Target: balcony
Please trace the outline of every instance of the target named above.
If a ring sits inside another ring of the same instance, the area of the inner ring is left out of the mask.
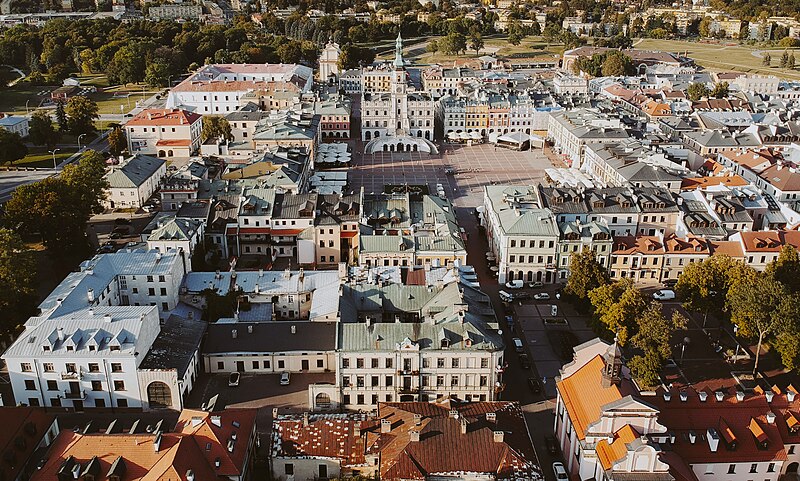
[[[417,394],[421,391],[419,387],[402,387],[397,391],[401,394]]]
[[[64,393],[64,397],[67,399],[85,399],[86,395],[84,390],[73,391],[65,390]]]
[[[397,373],[399,375],[415,375],[413,376],[419,375],[419,371],[417,370],[398,370]]]
[[[72,371],[68,372],[61,372],[61,380],[78,380],[81,378],[81,374],[79,372],[75,371]]]

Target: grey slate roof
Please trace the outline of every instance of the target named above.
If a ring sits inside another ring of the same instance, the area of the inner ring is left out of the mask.
[[[167,161],[149,156],[138,154],[128,160],[125,164],[120,167],[115,168],[105,176],[111,188],[137,188],[158,171]]]
[[[200,348],[200,344],[206,329],[206,322],[199,319],[186,319],[173,314],[167,320],[161,327],[161,331],[140,365],[139,369],[177,369],[179,378],[183,379],[195,354]]]
[[[336,323],[310,322],[276,322],[258,322],[216,323],[208,325],[208,334],[203,350],[204,354],[231,353],[252,353],[310,351],[333,351],[336,346]],[[293,325],[295,329],[295,334],[290,333]],[[236,337],[231,333],[236,329]],[[252,326],[252,334],[248,329]]]

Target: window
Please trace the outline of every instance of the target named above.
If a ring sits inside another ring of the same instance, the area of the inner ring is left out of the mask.
[[[458,386],[458,376],[453,375],[452,377],[451,375],[451,386]]]
[[[111,371],[116,373],[117,372],[123,372],[121,363],[111,363]]]
[[[88,367],[89,372],[98,372],[100,371],[98,363],[90,363],[89,362]]]
[[[489,367],[489,359],[487,358],[482,358],[481,360],[480,367],[483,369],[485,369]]]
[[[288,475],[294,475],[294,467],[292,463],[286,463],[284,466],[285,474]]]
[[[358,396],[357,394],[357,404],[359,405],[363,405],[364,403],[364,396],[363,394],[359,394]]]
[[[66,362],[65,367],[66,372],[70,373],[74,373],[77,372],[76,368],[76,364],[72,363],[67,363]]]
[[[147,282],[150,283],[154,282],[154,277],[152,276],[147,276],[146,279]]]
[[[365,364],[363,358],[357,358],[356,363],[356,368],[361,369],[363,369]]]
[[[343,395],[343,402],[345,405],[349,405],[350,403],[350,395]]]
[[[374,387],[378,387],[379,385],[379,376],[371,376],[371,386]]]
[[[442,375],[438,376],[437,377],[437,387],[441,387],[444,386],[444,376],[440,376]]]
[[[349,368],[349,358],[343,358],[342,361],[342,367],[345,368]]]
[[[125,386],[124,381],[118,380],[114,380],[113,383],[114,387],[114,391],[125,391]]]
[[[317,368],[323,368],[324,366],[324,361],[321,359],[317,359],[316,364]]]
[[[148,296],[155,296],[155,289],[153,288],[148,288]]]
[[[255,369],[259,369],[259,361],[255,360],[257,361],[252,361],[252,368]]]
[[[422,363],[422,367],[425,368],[429,368],[430,366],[430,359],[428,358],[423,358]]]
[[[479,384],[480,382],[480,387],[486,387],[488,384],[488,377],[485,375],[481,375],[480,377]]]
[[[25,380],[25,389],[28,390],[36,390],[35,380]]]
[[[342,386],[345,387],[349,387],[350,385],[350,377],[348,376],[343,376],[342,381]]]
[[[20,367],[22,372],[31,372],[32,370],[31,364],[29,363],[21,363]]]
[[[278,369],[285,369],[285,361],[283,360],[278,360]]]
[[[371,366],[373,369],[377,369],[379,366],[379,359],[377,358],[372,358],[371,361]]]
[[[445,359],[443,358],[437,358],[437,368],[444,368],[445,366]]]
[[[391,358],[386,358],[385,361],[385,368],[390,369],[393,367],[393,359]]]
[[[775,463],[769,463],[768,467],[767,468],[767,472],[771,473],[774,472],[775,468]]]
[[[728,474],[735,474],[735,469],[736,465],[734,464],[730,464],[728,468]]]
[[[373,394],[371,397],[371,404],[376,405],[378,402],[378,395]]]
[[[393,384],[393,377],[389,375],[385,376],[385,386],[387,387],[391,387]]]
[[[50,391],[57,391],[58,389],[58,385],[57,381],[53,380],[48,380],[47,383],[47,390]]]
[[[165,288],[160,288],[160,295],[162,296],[166,296],[167,294],[167,289]]]
[[[459,358],[453,358],[451,362],[451,367],[454,368],[454,369],[459,367]]]
[[[356,386],[359,387],[364,387],[365,385],[365,377],[363,376],[357,376],[357,381]]]
[[[100,381],[91,381],[92,392],[93,391],[102,391],[102,382]]]
[[[128,406],[128,404],[127,399],[118,399],[117,404],[119,408],[127,408]]]
[[[54,372],[54,367],[53,363],[43,363],[43,368],[44,372]]]

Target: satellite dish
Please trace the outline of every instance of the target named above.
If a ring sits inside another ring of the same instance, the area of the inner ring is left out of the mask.
[[[502,335],[503,333],[503,331],[502,330],[498,330],[498,335]]]

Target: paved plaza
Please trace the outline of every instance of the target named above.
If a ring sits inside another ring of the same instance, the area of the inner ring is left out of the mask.
[[[364,187],[366,192],[382,192],[385,184],[427,184],[433,193],[437,183],[441,183],[457,207],[473,207],[482,204],[482,188],[493,183],[529,184],[538,182],[543,179],[545,169],[554,165],[541,149],[520,152],[496,147],[490,144],[468,146],[444,143],[439,154],[428,154],[417,152],[382,152],[369,155],[363,153],[359,142],[355,142],[354,165],[350,172],[350,182],[354,191]],[[452,176],[445,173],[446,169],[451,169],[455,172]]]

